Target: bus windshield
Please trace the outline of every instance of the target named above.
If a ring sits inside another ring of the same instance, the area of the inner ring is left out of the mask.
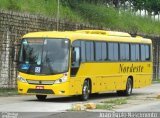
[[[69,40],[67,39],[23,39],[22,42],[19,57],[19,71],[22,72],[30,74],[44,74],[42,75],[51,74],[56,74],[63,73],[68,71],[69,55]]]

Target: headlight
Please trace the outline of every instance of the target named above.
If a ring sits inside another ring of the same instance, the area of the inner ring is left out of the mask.
[[[18,74],[17,80],[21,81],[22,82],[27,83],[26,79],[23,78],[19,75]]]
[[[67,73],[65,73],[63,77],[57,80],[56,79],[54,83],[57,84],[62,83],[67,81]]]

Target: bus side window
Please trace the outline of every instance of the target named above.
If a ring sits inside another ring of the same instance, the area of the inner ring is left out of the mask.
[[[80,45],[81,49],[81,62],[85,62],[86,60],[86,52],[85,45],[85,41],[80,41],[81,43],[81,47]]]
[[[80,47],[74,47],[72,48],[71,61],[71,76],[76,76],[77,73],[79,69],[80,63]]]
[[[80,47],[73,47],[72,50],[72,66],[75,67],[79,67],[80,63]]]
[[[150,46],[148,45],[146,45],[146,61],[150,61]]]
[[[71,76],[75,76],[77,73],[80,65],[81,59],[80,60],[81,56],[81,51],[80,53],[81,49],[81,41],[79,40],[77,40],[72,43],[71,56],[71,74],[70,72]]]

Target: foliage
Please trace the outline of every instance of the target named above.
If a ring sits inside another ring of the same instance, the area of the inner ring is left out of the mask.
[[[126,11],[119,9],[115,8],[115,4],[117,3],[112,0],[60,0],[60,19],[64,19],[71,22],[76,22],[94,25],[95,26],[101,26],[109,28],[112,30],[124,31],[136,33],[137,32],[143,33],[147,33],[160,34],[160,24],[158,21],[154,21],[147,17],[143,17],[137,16],[132,13],[129,12],[131,11]],[[57,0],[37,0],[25,0],[0,0],[0,9],[10,10],[24,12],[28,12],[34,14],[39,14],[44,15],[50,17],[56,17],[57,15]],[[152,9],[155,9],[155,12],[156,13],[158,13],[157,9],[159,9],[160,0],[119,0],[118,6],[123,6],[128,1],[134,5],[135,10],[140,9],[147,8],[149,12],[149,6],[152,6]]]
[[[77,6],[76,5],[74,10],[76,10],[83,18],[84,19],[88,22],[93,25],[100,25],[111,29],[112,30],[118,30],[136,33],[137,32],[157,33],[160,32],[159,25],[160,27],[160,23],[152,20],[149,18],[145,17],[135,16],[136,15],[129,13],[131,12],[118,11],[115,9],[111,7],[108,8],[104,6],[106,5],[101,5],[101,7],[90,4],[81,4]],[[93,8],[94,6],[94,10]]]
[[[159,14],[160,10],[160,0],[130,0],[130,1],[133,5],[133,7],[137,10],[142,10],[144,9],[147,10],[151,15],[152,11],[155,15]]]
[[[114,99],[110,100],[102,101],[102,103],[107,103],[110,104],[108,103],[116,105],[127,104],[127,98],[123,98],[119,99]]]
[[[101,109],[112,110],[115,106],[125,104],[127,104],[127,98],[121,98],[117,99],[114,99],[103,101],[99,104],[96,105],[96,109]]]
[[[111,110],[113,109],[113,106],[109,104],[97,104],[96,107],[96,109],[100,109]]]
[[[10,3],[7,8],[10,10],[19,10],[19,6],[13,1],[15,0],[9,0],[9,4]]]
[[[70,6],[74,6],[74,4],[84,3],[95,4],[103,4],[107,6],[110,6],[111,5],[117,8],[119,8],[123,6],[124,4],[129,3],[133,6],[129,6],[132,7],[137,11],[138,10],[147,10],[149,14],[150,13],[151,15],[152,11],[155,15],[159,14],[160,10],[160,0],[67,0],[66,2],[70,3]]]

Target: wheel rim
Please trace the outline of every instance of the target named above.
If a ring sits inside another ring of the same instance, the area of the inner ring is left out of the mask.
[[[85,99],[87,99],[89,95],[90,92],[88,83],[85,83],[83,90],[83,95]]]

